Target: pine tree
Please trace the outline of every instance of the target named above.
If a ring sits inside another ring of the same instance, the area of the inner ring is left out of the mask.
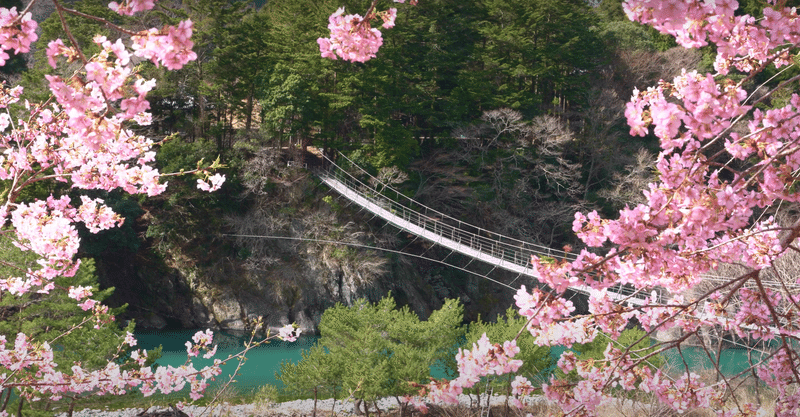
[[[480,23],[480,33],[485,39],[479,52],[483,60],[484,75],[494,96],[492,108],[507,107],[521,111],[526,118],[542,112],[563,112],[582,103],[582,95],[589,80],[604,58],[603,46],[596,34],[595,16],[584,1],[545,0],[532,2],[525,0],[485,0],[481,3],[486,7],[486,19]]]
[[[343,367],[342,361],[332,361],[330,356],[322,345],[316,344],[309,349],[301,352],[301,360],[297,363],[286,361],[282,363],[280,369],[276,374],[276,378],[284,384],[288,392],[301,397],[308,395],[309,393],[313,394],[314,402],[313,412],[316,417],[317,399],[330,397],[334,399],[334,404],[341,390],[342,383]]]
[[[406,306],[398,309],[390,295],[373,304],[361,299],[349,307],[339,304],[324,313],[319,327],[321,335],[316,347],[303,355],[303,359],[296,365],[284,364],[279,377],[291,391],[330,392],[340,388],[351,395],[368,410],[368,404],[383,396],[395,396],[400,404],[400,396],[413,393],[417,390],[409,383],[425,383],[429,381],[431,367],[453,354],[453,350],[462,334],[460,325],[463,315],[463,306],[456,300],[447,300],[440,309],[432,313],[428,320],[423,321]]]

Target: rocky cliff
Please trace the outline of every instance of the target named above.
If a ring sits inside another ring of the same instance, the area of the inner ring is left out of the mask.
[[[513,291],[471,274],[465,273],[418,256],[441,259],[448,255],[432,245],[397,230],[347,204],[324,186],[306,169],[287,166],[285,159],[266,150],[259,153],[247,163],[242,195],[247,201],[243,210],[227,214],[221,222],[203,222],[189,227],[208,228],[205,239],[195,238],[194,243],[169,245],[162,250],[152,241],[135,252],[114,254],[100,259],[98,269],[105,286],[116,286],[115,303],[129,303],[128,316],[144,327],[216,328],[231,331],[247,331],[258,317],[263,317],[265,325],[273,328],[295,322],[306,331],[314,332],[324,310],[338,303],[349,305],[361,297],[376,301],[391,291],[399,305],[407,305],[423,318],[440,307],[445,298],[459,298],[465,304],[467,320],[480,316],[491,319],[513,303]],[[493,273],[492,278],[511,281],[516,277]],[[470,261],[449,256],[448,261],[466,265]],[[477,272],[486,273],[490,268],[472,264]],[[397,255],[401,250],[414,256]]]

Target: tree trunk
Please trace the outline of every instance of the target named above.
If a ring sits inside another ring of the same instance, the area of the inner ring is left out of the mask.
[[[395,396],[396,399],[398,403],[400,410],[400,417],[405,417],[406,413],[407,403],[403,403],[398,396]]]
[[[315,386],[314,389],[314,402],[312,414],[313,417],[316,417],[317,403],[318,387]]]
[[[364,415],[364,413],[361,409],[361,405],[362,401],[363,400],[357,399],[354,401],[354,405],[353,409],[355,414],[359,416]]]
[[[6,410],[10,397],[12,389],[14,388],[5,388],[3,392],[6,394],[4,401],[3,399],[2,407],[0,407],[0,412],[2,412]]]
[[[507,392],[505,402],[505,417],[509,417],[509,398],[511,397],[512,389],[511,383],[512,383],[511,377],[509,374],[508,381]]]
[[[589,189],[591,184],[591,180],[593,176],[593,175],[595,160],[594,156],[593,156],[590,151],[590,167],[587,176],[587,178],[584,191],[584,197],[583,195],[584,200],[588,199]]]
[[[717,364],[720,364],[721,355],[723,347],[723,335],[720,333],[718,336],[717,350],[716,354],[716,358]],[[716,378],[717,382],[720,380],[721,376],[718,372]]]
[[[25,400],[24,397],[20,396],[19,399],[19,405],[18,405],[16,417],[22,417],[22,411]]]
[[[74,410],[76,401],[75,402],[75,398],[73,397],[69,405],[67,412],[67,417],[72,417],[73,415]]]
[[[206,122],[206,99],[204,95],[198,91],[198,121],[196,121],[193,131],[195,137],[202,137],[204,133],[204,126]],[[204,74],[202,64],[198,63],[197,68],[198,78],[202,84]]]
[[[246,109],[246,114],[245,129],[248,133],[251,129],[252,119],[253,106],[254,94],[255,87],[252,85],[247,98]]]
[[[332,416],[335,416],[335,406],[337,399],[337,384],[336,386],[335,384],[331,386],[332,392],[332,396],[333,400],[332,404],[331,413]]]

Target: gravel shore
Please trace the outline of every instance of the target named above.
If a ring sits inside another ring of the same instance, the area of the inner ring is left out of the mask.
[[[233,405],[226,403],[218,404],[213,407],[186,406],[183,410],[188,415],[195,417],[277,417],[310,416],[313,410],[314,400],[297,400],[280,403],[270,404],[255,404]],[[86,409],[74,412],[73,417],[134,417],[146,410],[139,408],[134,408],[114,411]],[[353,401],[336,401],[334,412],[338,416],[354,416],[353,409]],[[387,397],[378,401],[378,406],[384,411],[398,408],[397,399]],[[326,399],[317,401],[317,411],[331,412],[333,404],[333,399]],[[462,395],[458,397],[462,404],[470,406],[477,398]],[[505,396],[492,396],[491,405],[501,405],[505,403]],[[167,407],[152,407],[149,412],[167,410]],[[64,413],[58,417],[65,417]]]
[[[212,407],[185,406],[182,411],[193,417],[205,416],[210,417],[249,417],[308,416],[312,415],[314,400],[297,400],[280,403],[270,404],[255,404],[233,405],[226,403],[218,404]],[[134,417],[146,410],[139,408],[133,408],[113,411],[105,410],[84,409],[73,413],[73,417]],[[353,416],[353,402],[337,401],[334,410],[337,416]],[[382,410],[397,408],[397,401],[392,398],[386,398],[377,402]],[[317,400],[317,410],[322,411],[330,411],[333,406],[333,399]],[[169,407],[153,407],[147,412],[167,411]],[[64,413],[58,417],[67,417]]]

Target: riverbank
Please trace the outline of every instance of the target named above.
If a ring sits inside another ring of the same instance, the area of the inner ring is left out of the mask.
[[[313,415],[314,401],[310,399],[273,403],[264,402],[236,405],[223,402],[210,407],[200,406],[187,406],[182,410],[188,415],[194,417],[308,417]],[[598,408],[598,415],[605,417],[647,417],[672,414],[668,408],[648,395],[632,395],[634,397],[614,400]],[[459,395],[460,405],[441,407],[429,405],[430,409],[426,417],[477,417],[485,415],[486,410],[477,404],[477,396]],[[532,396],[525,399],[526,407],[522,410],[512,411],[510,415],[526,415],[536,417],[564,416],[560,407],[540,396]],[[107,410],[86,409],[74,412],[73,417],[140,417],[144,412],[153,413],[170,410],[170,406],[155,406],[147,409],[139,408],[131,408],[113,411]],[[335,406],[332,398],[317,401],[317,417],[349,417],[359,415],[354,413],[352,401],[336,401]],[[377,402],[383,417],[400,417],[397,400],[393,398],[385,398]],[[491,396],[491,406],[494,415],[505,415],[506,397],[502,395]],[[765,397],[757,416],[770,416],[774,414],[774,402],[769,397]],[[695,417],[713,417],[719,414],[719,410],[704,408],[690,410],[689,414]],[[736,404],[730,402],[726,408],[732,411],[736,409]],[[754,398],[738,398],[751,402]],[[372,415],[376,415],[374,407],[370,407]],[[67,417],[64,412],[57,417]],[[415,417],[421,414],[413,413]]]
[[[310,416],[313,412],[313,400],[296,400],[274,404],[266,403],[244,404],[236,405],[227,403],[217,404],[210,406],[185,406],[182,411],[190,416],[197,417],[273,417]],[[170,407],[152,407],[146,410],[142,408],[132,408],[120,410],[102,410],[86,409],[72,413],[74,417],[135,417],[147,412],[151,413],[170,410]],[[329,415],[332,409],[336,416],[353,416],[353,403],[337,401],[335,407],[332,399],[318,400],[317,407],[318,415]],[[385,412],[389,408],[389,398],[379,404]],[[397,408],[397,401],[392,399],[394,404],[393,408]],[[58,417],[66,417],[66,414],[62,414]]]
[[[207,407],[195,406],[187,406],[182,410],[191,417],[289,417],[312,416],[315,401],[309,399],[274,403],[264,402],[238,405],[223,403]],[[106,410],[86,409],[74,412],[72,417],[135,417],[147,412],[169,411],[168,405],[163,407],[152,407],[148,409],[138,408],[131,408],[119,410]],[[355,416],[353,401],[336,401],[334,406],[334,399],[317,400],[317,416]],[[384,413],[400,409],[396,399],[386,397],[377,402],[378,407]],[[462,395],[459,398],[463,411],[472,408],[480,410],[476,403],[477,397]],[[550,409],[551,405],[545,400],[539,397],[530,397],[529,405],[538,409]],[[505,406],[506,396],[497,395],[492,397],[491,403],[492,407]],[[64,412],[57,417],[67,417]]]

